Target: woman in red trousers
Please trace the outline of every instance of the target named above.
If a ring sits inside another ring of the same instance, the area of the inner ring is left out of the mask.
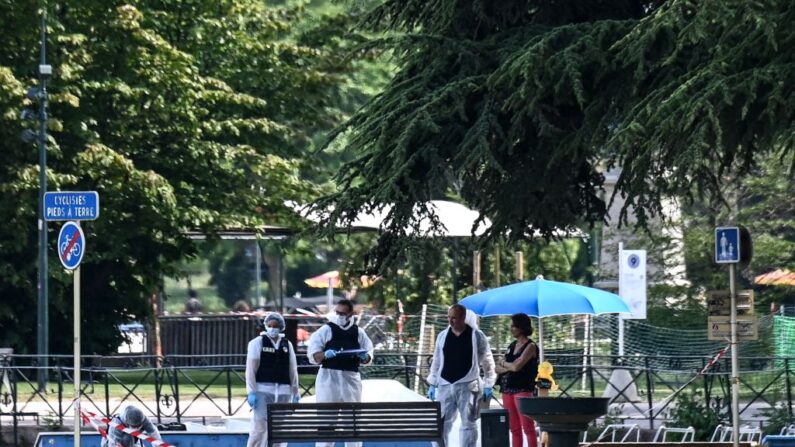
[[[533,397],[535,389],[535,380],[538,368],[538,349],[536,344],[529,338],[533,333],[530,317],[522,313],[511,315],[511,333],[515,339],[509,346],[503,360],[496,366],[496,372],[501,374],[501,388],[503,395],[503,405],[509,416],[509,425],[512,438],[512,447],[523,447],[523,434],[527,437],[529,447],[537,447],[538,443],[534,420],[518,412],[518,399],[522,397]]]

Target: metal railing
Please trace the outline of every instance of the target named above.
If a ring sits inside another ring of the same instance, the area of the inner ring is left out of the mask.
[[[84,356],[81,378],[82,406],[90,411],[107,416],[114,414],[125,404],[134,403],[159,422],[228,417],[248,417],[244,373],[245,355],[209,355],[187,362],[178,356]],[[711,360],[705,357],[620,358],[616,356],[588,356],[549,353],[546,358],[554,364],[561,397],[601,396],[607,386],[615,388],[615,402],[624,401],[620,418],[624,421],[648,421],[650,429],[656,422],[668,420],[667,413],[677,394],[686,391],[682,387]],[[50,356],[47,369],[48,382],[46,389],[39,389],[37,382],[40,360],[37,356],[5,355],[0,361],[0,423],[27,421],[60,425],[73,414],[72,391],[73,373],[71,356]],[[786,406],[791,418],[793,413],[792,380],[794,372],[791,358],[742,358],[741,363],[741,419],[751,422],[759,410]],[[424,379],[431,362],[431,355],[376,352],[374,363],[361,368],[363,378],[385,378],[395,380],[423,394],[427,387]],[[690,385],[701,391],[706,401],[727,407],[730,400],[729,361],[724,359]],[[307,365],[304,355],[299,355],[302,395],[312,394],[317,366]],[[631,381],[622,385],[610,384],[611,375],[616,368],[628,371]],[[642,400],[629,402],[636,395]]]

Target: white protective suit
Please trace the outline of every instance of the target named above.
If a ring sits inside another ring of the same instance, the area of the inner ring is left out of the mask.
[[[471,368],[467,374],[456,382],[451,384],[440,376],[445,361],[455,361],[455,359],[445,359],[443,349],[446,338],[451,328],[449,327],[438,334],[429,375],[427,379],[428,383],[437,387],[437,399],[441,404],[441,410],[444,421],[444,437],[449,446],[449,434],[456,419],[461,415],[460,447],[475,447],[478,440],[477,422],[480,414],[480,407],[479,403],[483,396],[484,387],[493,387],[496,380],[495,364],[487,338],[483,332],[473,327],[472,333],[473,353]],[[481,381],[480,374],[482,368],[484,376]]]
[[[119,415],[113,416],[112,421],[116,423],[121,423],[129,428],[133,428],[157,440],[163,440],[156,426],[147,418],[143,414],[141,410],[134,406],[130,405],[123,409]],[[138,446],[140,441],[135,437],[120,430],[119,427],[109,428],[107,432],[107,437],[102,438],[101,447],[133,447]]]
[[[321,367],[318,372],[315,385],[316,397],[316,402],[360,402],[362,397],[362,386],[360,372],[329,369]],[[314,358],[314,354],[326,351],[326,345],[331,339],[332,331],[327,323],[310,336],[307,353],[308,361],[312,364],[318,365]],[[373,359],[373,344],[363,329],[358,327],[358,342],[361,349],[365,349],[369,355],[369,364]],[[362,443],[356,442],[346,442],[345,447],[359,447]],[[335,443],[317,443],[317,447],[331,447]],[[341,329],[348,329],[353,324],[352,317],[351,322]]]
[[[263,331],[259,336],[251,340],[248,344],[245,376],[247,393],[256,392],[256,405],[253,410],[251,427],[247,447],[267,447],[267,404],[276,402],[289,403],[293,395],[299,395],[299,382],[295,352],[292,343],[288,342],[289,368],[290,384],[256,382],[256,373],[260,363],[260,354],[262,350],[262,340],[261,336],[267,334]],[[281,339],[285,337],[283,333],[275,339],[271,338],[271,342],[275,344]]]

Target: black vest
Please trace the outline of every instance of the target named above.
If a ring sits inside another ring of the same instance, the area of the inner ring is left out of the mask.
[[[281,338],[277,346],[274,346],[270,338],[265,335],[261,335],[262,347],[260,354],[260,359],[259,366],[256,372],[256,383],[268,383],[291,384],[289,370],[290,372],[289,341],[285,338]]]
[[[348,350],[361,348],[358,340],[359,332],[358,326],[353,324],[347,329],[343,329],[333,323],[327,323],[332,332],[331,339],[325,344],[324,350],[332,349],[336,351],[341,349]],[[360,360],[358,355],[342,355],[329,359],[325,359],[321,364],[323,368],[358,372],[359,368]]]
[[[513,391],[533,391],[535,387],[535,378],[538,372],[538,355],[531,359],[518,371],[505,373],[504,381],[503,385],[505,389]],[[529,345],[535,343],[530,339],[522,348],[519,352],[514,352],[516,345],[516,341],[510,344],[505,356],[505,361],[511,363],[518,359]]]
[[[452,384],[456,382],[467,375],[472,368],[474,346],[473,345],[473,329],[468,324],[459,336],[454,335],[452,328],[449,328],[443,346],[444,363],[440,372],[440,376],[448,382]]]

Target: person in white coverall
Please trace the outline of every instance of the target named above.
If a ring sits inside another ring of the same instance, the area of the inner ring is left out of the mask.
[[[315,387],[316,393],[316,402],[360,402],[362,397],[362,386],[359,365],[371,363],[373,358],[373,345],[366,332],[353,323],[353,303],[348,300],[342,300],[335,306],[334,313],[329,315],[329,322],[311,335],[307,352],[308,361],[312,364],[321,365],[317,375]],[[347,447],[361,446],[361,443],[346,442]],[[333,443],[317,443],[318,446],[333,446]],[[351,350],[361,351],[354,354],[345,354]]]
[[[439,400],[441,404],[441,411],[444,422],[443,434],[447,445],[451,445],[449,441],[449,436],[454,422],[460,416],[462,420],[459,441],[460,447],[475,447],[478,440],[477,422],[480,415],[480,399],[488,400],[492,397],[494,384],[496,380],[495,363],[485,334],[466,322],[466,308],[456,303],[448,310],[448,318],[450,326],[438,335],[429,375],[427,379],[430,386],[427,396],[432,400]],[[481,368],[484,378],[480,377]]]
[[[281,315],[275,312],[267,315],[263,321],[264,330],[259,335],[248,343],[245,377],[248,396],[247,400],[253,410],[251,427],[247,447],[267,447],[267,404],[278,402],[298,402],[299,395],[297,363],[294,349],[292,343],[284,337],[285,321]]]
[[[124,408],[120,414],[113,416],[112,421],[118,424],[122,424],[128,428],[138,431],[155,439],[162,441],[162,438],[157,428],[144,414],[140,409],[130,404]],[[143,445],[142,441],[130,434],[123,432],[119,426],[112,427],[108,426],[107,435],[100,443],[102,447],[134,447],[139,445]]]

